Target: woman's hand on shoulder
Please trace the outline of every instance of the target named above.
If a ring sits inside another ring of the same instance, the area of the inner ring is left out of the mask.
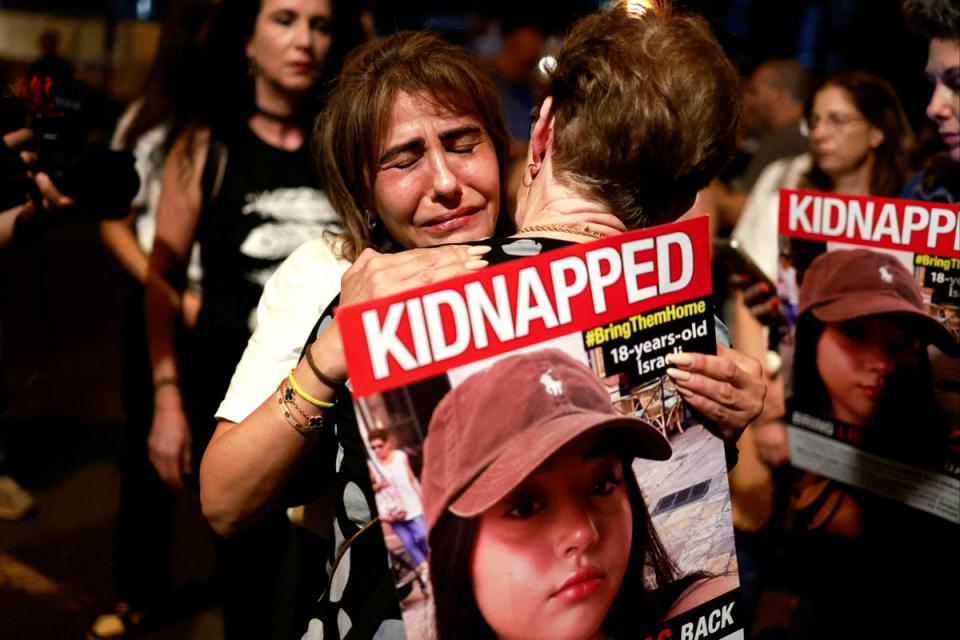
[[[736,442],[744,430],[761,412],[766,394],[766,386],[761,365],[756,359],[719,344],[717,356],[698,353],[678,353],[667,355],[668,362],[674,366],[667,370],[687,404],[713,423],[720,432],[715,434],[727,442]]]

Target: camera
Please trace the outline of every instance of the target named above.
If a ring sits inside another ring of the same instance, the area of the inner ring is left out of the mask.
[[[21,80],[14,95],[8,95],[3,98],[4,131],[26,126],[34,131],[31,149],[37,152],[38,160],[30,169],[47,173],[61,193],[72,198],[78,207],[98,217],[119,220],[128,214],[131,201],[139,189],[139,177],[135,170],[133,154],[126,151],[111,151],[101,144],[91,143],[87,140],[102,107],[92,89],[77,81],[53,81],[50,77],[31,76]],[[20,157],[19,151],[0,144],[0,210],[20,204],[28,197],[37,197],[35,188]]]

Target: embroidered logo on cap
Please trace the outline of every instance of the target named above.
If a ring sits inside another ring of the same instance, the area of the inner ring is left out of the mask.
[[[560,396],[562,393],[562,382],[551,377],[550,373],[553,369],[549,369],[539,377],[539,381],[544,387],[548,394],[555,396]]]
[[[894,277],[889,271],[885,265],[879,267],[880,276],[882,280],[887,283],[891,283],[894,281]]]

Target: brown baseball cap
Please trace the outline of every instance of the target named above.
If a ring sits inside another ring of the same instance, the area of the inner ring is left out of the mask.
[[[668,460],[672,452],[669,442],[657,429],[645,421],[621,414],[612,405],[608,391],[593,371],[562,351],[547,349],[508,357],[473,375],[446,395],[434,411],[425,441],[422,479],[422,493],[426,524],[431,528],[446,509],[462,517],[475,517],[507,495],[553,454],[580,435],[590,432],[614,430],[624,453],[653,460]]]
[[[899,260],[890,254],[866,249],[828,251],[816,257],[805,272],[799,294],[799,315],[809,311],[822,322],[839,322],[872,315],[892,313],[908,314],[922,330],[919,337],[952,355],[960,355],[960,345],[943,325],[924,311],[922,295],[913,275]]]

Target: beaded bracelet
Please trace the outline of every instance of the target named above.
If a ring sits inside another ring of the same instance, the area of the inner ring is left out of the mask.
[[[334,380],[322,373],[314,361],[311,353],[311,349],[308,347],[305,351],[305,358],[309,367],[317,379],[332,389],[337,390],[345,386],[345,380],[340,382]]]
[[[287,378],[294,392],[312,405],[322,408],[332,408],[334,403],[317,399],[302,389],[293,376],[294,368],[291,368]]]

